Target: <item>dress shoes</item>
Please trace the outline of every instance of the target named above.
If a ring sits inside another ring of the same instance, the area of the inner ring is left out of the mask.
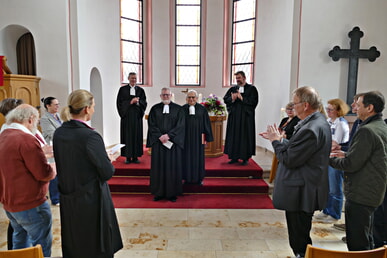
[[[243,160],[242,164],[240,164],[244,166],[248,165],[248,160]]]
[[[154,201],[158,201],[163,199],[163,197],[159,196],[155,196],[153,200]]]
[[[141,162],[136,158],[132,160],[132,163],[138,164]]]
[[[230,164],[238,163],[238,159],[232,159],[227,163]]]
[[[176,202],[177,201],[177,197],[175,196],[172,197],[168,199],[172,202]]]
[[[125,164],[130,164],[131,162],[131,160],[127,158],[125,161]]]

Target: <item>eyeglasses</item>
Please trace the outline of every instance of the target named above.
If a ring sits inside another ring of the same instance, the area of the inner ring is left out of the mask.
[[[172,94],[161,94],[161,96],[166,97],[170,96]]]
[[[293,108],[286,108],[286,111],[293,111]]]
[[[326,111],[329,112],[335,111],[335,109],[327,108],[326,107]]]
[[[192,98],[193,99],[197,97],[195,96],[187,96],[187,98]]]

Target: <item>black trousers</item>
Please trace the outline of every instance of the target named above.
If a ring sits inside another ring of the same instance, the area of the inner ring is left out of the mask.
[[[313,213],[309,213],[302,211],[286,211],[286,218],[290,245],[295,255],[299,254],[302,258],[305,254],[306,250],[308,244],[312,244],[312,241],[310,237],[310,232],[312,224],[312,219]]]
[[[373,235],[375,246],[375,248],[382,247],[383,245],[387,245],[387,191],[386,191],[383,203],[378,207],[374,213],[374,218]]]
[[[346,227],[347,247],[349,251],[355,251],[370,250],[374,248],[373,233],[373,215],[376,208],[356,203],[346,199],[345,208],[345,219]]]

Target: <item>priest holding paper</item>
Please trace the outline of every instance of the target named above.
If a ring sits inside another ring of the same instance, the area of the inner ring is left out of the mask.
[[[197,184],[202,185],[205,174],[205,153],[204,148],[206,142],[212,142],[213,138],[210,120],[206,108],[197,102],[198,98],[198,93],[194,90],[189,90],[186,97],[187,104],[183,106],[186,121],[185,132],[184,160],[185,166],[183,174],[183,179],[186,184]]]
[[[154,105],[151,109],[148,118],[148,122],[147,147],[152,147],[150,182],[151,193],[155,196],[153,201],[158,201],[162,199],[167,199],[176,203],[177,196],[182,194],[182,181],[183,159],[183,154],[185,131],[185,118],[183,110],[181,106],[171,101],[171,92],[169,88],[163,88],[160,95],[162,102]]]

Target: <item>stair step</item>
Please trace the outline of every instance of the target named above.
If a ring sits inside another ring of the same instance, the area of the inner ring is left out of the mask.
[[[263,179],[259,179],[237,178],[205,178],[202,185],[187,184],[183,185],[183,192],[186,193],[268,193],[268,186]],[[109,180],[109,184],[111,192],[115,193],[124,192],[138,192],[136,193],[150,192],[149,185],[149,177],[124,177],[116,176]]]

